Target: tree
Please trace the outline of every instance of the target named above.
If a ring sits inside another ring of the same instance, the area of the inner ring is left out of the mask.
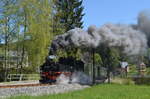
[[[5,57],[4,61],[5,59],[4,66],[4,72],[5,70],[4,75],[5,80],[6,82],[6,78],[8,73],[8,66],[10,66],[10,60],[9,62],[10,56],[9,54],[10,50],[10,46],[12,42],[13,42],[16,35],[17,28],[17,24],[15,24],[16,22],[15,16],[16,10],[16,0],[1,0],[0,3],[1,4],[0,11],[1,11],[0,14],[1,14],[0,19],[0,32],[1,44],[4,44],[4,46],[0,46],[4,48],[4,59]]]
[[[4,55],[1,55],[2,59],[4,56],[4,66],[1,65],[0,70],[4,72],[4,76],[2,76],[6,79],[9,69],[10,64],[12,64],[10,60],[11,57],[10,52],[17,52],[16,56],[17,56],[17,72],[16,70],[17,74],[19,69],[21,74],[23,72],[24,67],[23,69],[24,64],[26,61],[26,56],[29,56],[29,61],[31,70],[35,73],[35,67],[40,66],[45,60],[45,58],[48,54],[49,49],[48,48],[50,43],[53,36],[52,29],[51,30],[52,20],[52,0],[1,0],[0,3],[0,52]]]
[[[53,15],[52,28],[54,35],[56,35],[64,33],[71,29],[78,27],[79,28],[83,28],[83,24],[82,17],[84,16],[83,11],[84,8],[83,8],[82,4],[83,0],[53,0],[54,4],[53,9]],[[66,49],[65,52],[65,56],[66,56],[70,57],[68,56],[74,57],[78,59],[82,58],[80,57],[81,55],[80,56],[81,52],[80,49],[76,48],[69,48],[71,49]],[[60,57],[64,56],[64,50],[62,55],[62,52],[60,56],[60,52],[61,52],[63,51],[59,51],[59,55]]]
[[[82,17],[84,16],[83,11],[84,8],[83,8],[82,4],[83,0],[54,0],[55,2],[55,6],[56,10],[55,13],[55,17],[63,26],[65,32],[76,27],[81,28],[83,28],[83,24]]]
[[[24,35],[28,35],[28,39],[27,41],[25,36],[25,44],[27,53],[29,57],[30,63],[34,71],[35,69],[35,67],[39,66],[44,62],[45,58],[48,54],[48,47],[50,43],[51,38],[52,40],[53,34],[51,32],[51,27],[50,29],[51,23],[51,1],[49,0],[29,0],[27,1],[23,1],[22,4],[22,8],[24,9],[25,15],[27,19],[26,25],[25,23],[24,26],[24,30],[26,26],[26,29]]]
[[[117,49],[115,48],[110,48],[104,45],[102,45],[99,51],[100,57],[101,55],[102,65],[107,68],[107,73],[108,83],[110,83],[110,77],[111,75],[110,74],[115,68],[116,67],[118,66],[120,61],[119,62],[120,56]]]
[[[59,18],[60,14],[57,10],[58,10],[58,9],[56,5],[56,1],[54,0],[53,0],[54,4],[52,7],[52,18],[51,22],[52,22],[51,26],[52,30],[52,33],[55,35],[63,34],[65,31],[64,26],[63,28],[63,24],[60,23],[60,16]]]

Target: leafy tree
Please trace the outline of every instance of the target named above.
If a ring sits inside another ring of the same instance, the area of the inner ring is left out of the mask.
[[[16,21],[16,16],[15,14],[17,10],[16,9],[16,0],[1,0],[0,3],[1,7],[0,8],[0,34],[1,44],[5,45],[0,47],[4,50],[4,59],[5,57],[4,61],[5,59],[4,66],[4,72],[5,70],[4,78],[6,78],[9,70],[8,71],[8,66],[10,66],[10,55],[9,55],[11,48],[11,46],[10,46],[13,41],[14,41],[16,36],[17,28],[18,27],[16,23],[15,25]]]
[[[103,66],[107,68],[107,73],[108,83],[110,83],[110,73],[114,70],[116,66],[118,66],[120,61],[118,60],[120,60],[120,56],[117,50],[118,49],[112,48],[110,48],[104,45],[102,45],[100,49],[99,53],[101,57],[102,63]]]
[[[145,66],[150,67],[150,48],[148,48],[145,54],[142,58],[142,61],[147,65]]]
[[[27,51],[29,58],[31,66],[33,66],[33,70],[34,69],[35,69],[34,67],[39,66],[44,62],[45,58],[48,54],[48,47],[50,43],[51,38],[52,40],[53,34],[49,31],[51,31],[50,24],[51,26],[51,1],[49,0],[30,0],[26,1],[23,1],[23,8],[25,12],[26,10],[27,24],[26,22],[27,28],[25,35],[28,35],[29,39],[26,41],[25,46],[27,47]]]
[[[34,71],[36,66],[40,66],[45,60],[45,58],[48,54],[48,47],[50,43],[53,36],[52,29],[51,30],[52,18],[52,0],[1,0],[0,3],[0,39],[1,47],[0,45],[1,52],[5,58],[4,67],[1,65],[0,70],[5,72],[4,73],[5,77],[4,77],[5,79],[7,75],[9,70],[8,71],[8,66],[13,63],[10,62],[11,55],[8,54],[12,51],[15,52],[17,51],[17,55],[18,59],[17,64],[17,68],[21,67],[20,69],[20,73],[22,73],[24,69],[23,66],[26,61],[25,57],[29,57],[30,69],[30,70]]]

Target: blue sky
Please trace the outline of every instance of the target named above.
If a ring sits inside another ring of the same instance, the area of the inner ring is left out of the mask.
[[[85,15],[83,19],[84,23],[84,27],[85,29],[90,25],[95,25],[99,27],[104,24],[109,22],[113,23],[117,23],[130,24],[135,23],[138,21],[136,20],[139,12],[143,10],[149,10],[150,8],[150,0],[84,0],[83,4],[84,6],[84,11]]]

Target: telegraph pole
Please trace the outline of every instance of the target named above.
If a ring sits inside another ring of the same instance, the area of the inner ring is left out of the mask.
[[[93,69],[92,67],[93,71],[92,69],[93,75],[93,84],[95,84],[95,49],[93,47],[92,52],[93,58],[92,56],[93,60]]]

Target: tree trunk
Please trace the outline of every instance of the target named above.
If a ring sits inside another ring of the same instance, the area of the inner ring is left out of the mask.
[[[25,19],[24,24],[24,28],[23,41],[22,54],[21,56],[20,67],[21,65],[20,70],[20,75],[22,73],[23,65],[23,63],[25,55],[25,44],[24,46],[25,40],[25,35],[27,28],[27,17],[25,9],[26,9],[24,6],[24,17]]]
[[[6,25],[5,36],[5,70],[4,77],[4,81],[7,81],[8,70],[7,66],[8,60],[7,62],[8,50],[8,22],[9,20],[7,16],[6,18],[6,22],[5,27]]]
[[[107,75],[108,83],[112,82],[111,81],[110,72],[110,66],[107,66]]]
[[[5,68],[5,73],[4,73],[4,81],[7,81],[7,43],[5,39],[5,65],[4,65],[5,67],[4,68]],[[6,39],[6,38],[5,38]]]

